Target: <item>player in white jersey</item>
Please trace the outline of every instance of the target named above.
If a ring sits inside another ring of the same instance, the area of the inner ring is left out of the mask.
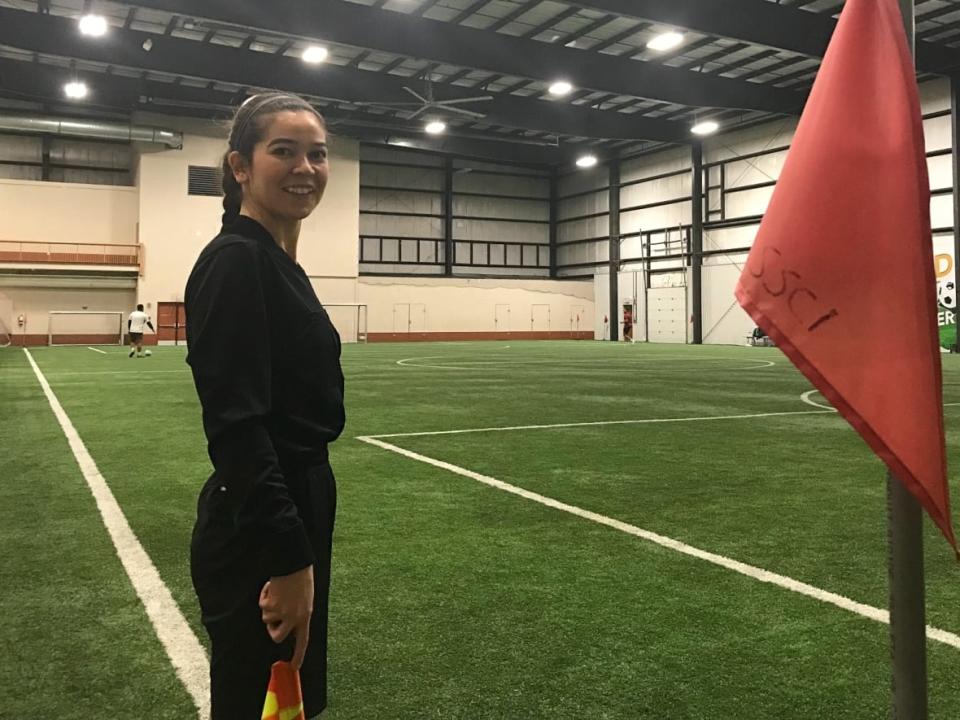
[[[142,345],[144,331],[148,326],[151,331],[155,331],[150,318],[144,311],[144,305],[138,304],[135,311],[130,314],[128,321],[128,331],[131,348],[128,357],[144,357]]]

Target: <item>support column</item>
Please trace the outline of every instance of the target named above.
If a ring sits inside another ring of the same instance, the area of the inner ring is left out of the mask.
[[[960,260],[960,77],[954,76],[950,77],[951,99],[951,126],[952,148],[952,179],[954,254],[955,284],[960,278],[960,272],[956,271],[957,264]],[[960,333],[951,349],[955,353],[960,351]],[[957,327],[960,329],[960,322]]]
[[[620,165],[618,159],[611,159],[608,167],[609,181],[609,251],[609,316],[610,340],[616,342],[619,338],[619,330],[622,320],[622,313],[619,303],[620,232]]]
[[[691,260],[691,284],[692,304],[693,344],[702,344],[703,340],[702,323],[702,263],[703,241],[703,162],[702,143],[694,142],[691,147],[692,177],[691,203],[692,213],[690,246]]]
[[[557,244],[558,226],[557,222],[558,216],[558,176],[556,168],[552,168],[550,176],[549,197],[549,247],[550,277],[554,279],[558,277],[558,248]]]
[[[453,162],[451,157],[446,157],[444,163],[444,199],[443,203],[444,211],[444,241],[445,253],[444,274],[449,277],[453,275],[454,250],[453,233]]]

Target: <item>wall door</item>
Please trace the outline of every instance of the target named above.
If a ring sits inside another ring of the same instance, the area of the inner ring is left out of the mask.
[[[648,292],[648,302],[649,342],[658,343],[687,343],[687,335],[686,287],[666,287],[664,288],[651,288]]]
[[[157,302],[157,339],[161,342],[172,342],[177,345],[186,343],[186,323],[185,306],[183,302]]]

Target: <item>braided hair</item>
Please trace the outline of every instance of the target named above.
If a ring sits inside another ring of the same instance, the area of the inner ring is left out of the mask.
[[[240,153],[248,162],[252,162],[253,150],[255,146],[262,138],[265,125],[262,121],[268,116],[285,111],[307,111],[313,113],[325,128],[324,117],[310,104],[298,96],[285,93],[262,93],[250,97],[241,106],[234,117],[229,135],[228,148],[222,159],[222,188],[224,193],[222,222],[225,226],[237,219],[242,203],[242,189],[235,177],[229,163],[229,155],[235,151]]]

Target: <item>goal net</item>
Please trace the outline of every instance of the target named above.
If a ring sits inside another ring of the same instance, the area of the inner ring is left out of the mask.
[[[367,342],[367,305],[362,303],[324,303],[324,306],[343,343]]]
[[[48,340],[50,346],[69,345],[117,344],[122,345],[124,340],[123,313],[118,311],[50,311]]]
[[[12,343],[12,336],[3,317],[0,315],[0,347],[9,347]]]

